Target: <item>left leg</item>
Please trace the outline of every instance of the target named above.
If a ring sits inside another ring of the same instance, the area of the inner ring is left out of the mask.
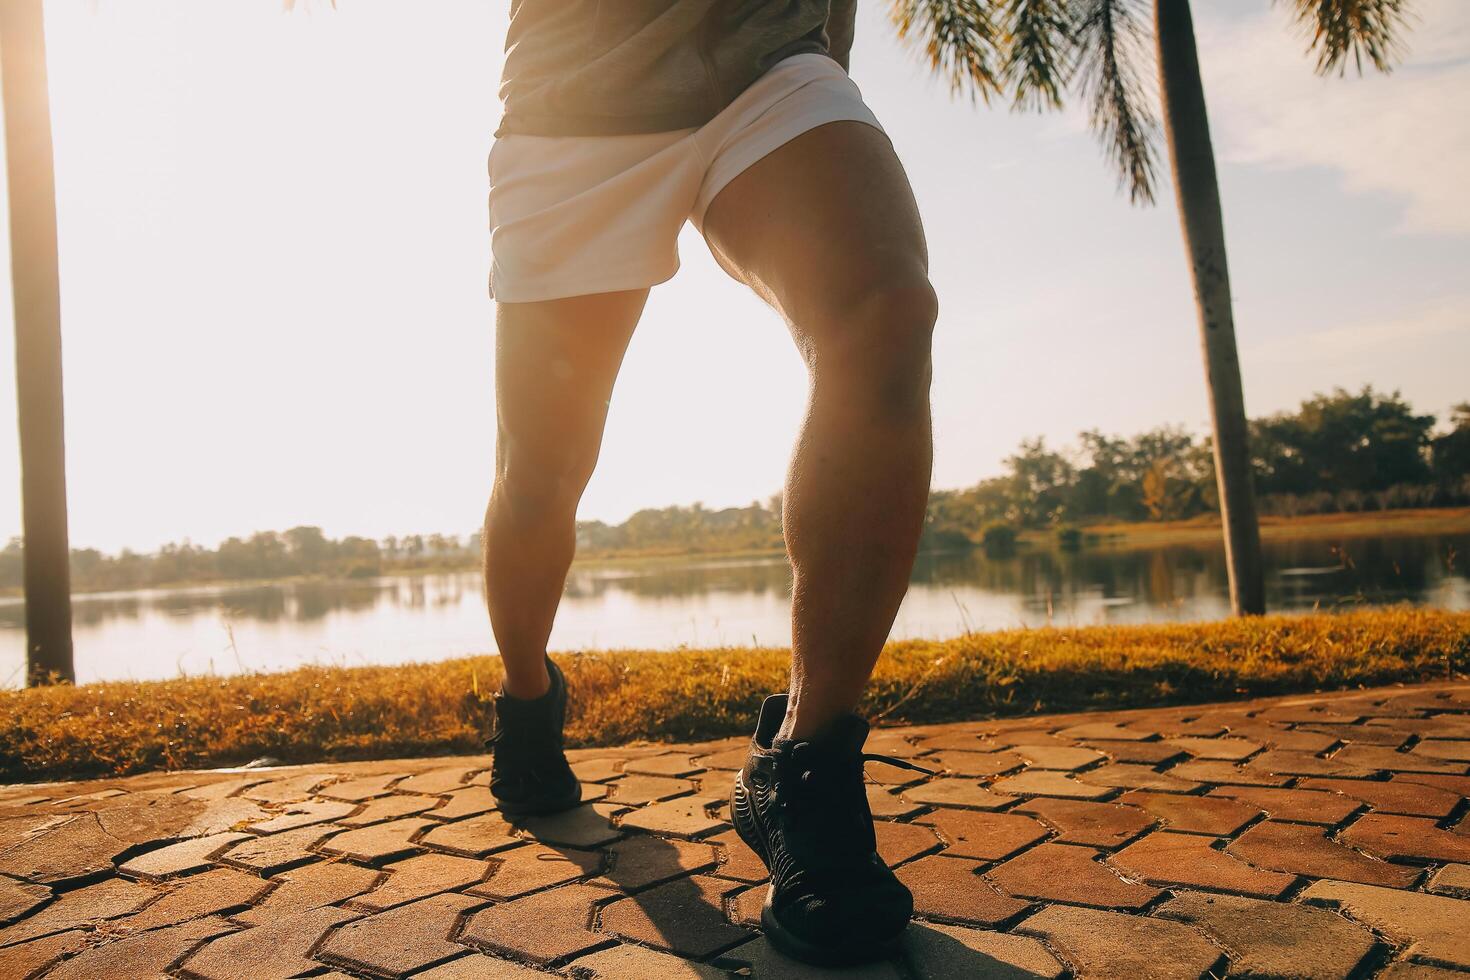
[[[866,123],[843,121],[822,125],[784,144],[736,177],[714,198],[702,222],[706,239],[721,266],[768,301],[787,321],[810,374],[809,403],[785,485],[783,528],[793,568],[793,664],[788,708],[780,737],[807,738],[856,706],[890,630],[910,576],[928,495],[932,456],[929,401],[931,332],[937,315],[922,227],[906,176],[886,136]]]

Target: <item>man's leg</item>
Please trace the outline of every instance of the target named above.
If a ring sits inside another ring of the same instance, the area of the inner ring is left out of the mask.
[[[789,706],[780,737],[807,737],[856,707],[906,591],[922,525],[931,473],[930,342],[938,304],[929,283],[926,242],[909,184],[885,134],[861,122],[836,122],[809,131],[777,149],[737,177],[716,196],[704,218],[704,233],[716,257],[733,276],[751,286],[786,318],[811,376],[808,409],[785,485],[783,516],[785,537],[793,568],[793,659]]]
[[[578,502],[595,466],[612,388],[628,344],[647,297],[647,289],[528,303],[499,304],[497,312],[496,372],[497,419],[496,472],[484,528],[484,573],[490,618],[505,670],[504,692],[520,699],[538,698],[550,685],[545,665],[546,645],[575,548],[575,518]]]

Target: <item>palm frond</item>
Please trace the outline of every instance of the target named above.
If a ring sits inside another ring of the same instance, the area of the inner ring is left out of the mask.
[[[1090,124],[1101,140],[1107,157],[1118,168],[1121,185],[1126,186],[1132,203],[1151,204],[1154,200],[1158,122],[1153,109],[1153,88],[1144,81],[1153,75],[1141,73],[1137,65],[1151,58],[1140,9],[1143,0],[1072,0],[1074,38],[1079,51],[1078,78],[1090,105]]]
[[[999,70],[1001,81],[1012,93],[1013,107],[1019,110],[1059,109],[1062,105],[1062,90],[1070,76],[1074,54],[1072,27],[1065,0],[1006,0],[1001,11],[1001,21],[1003,54]]]
[[[998,33],[991,14],[991,4],[980,0],[890,0],[890,15],[901,39],[920,48],[932,68],[946,80],[953,94],[968,93],[972,100],[977,95],[986,102],[1002,89],[995,65],[998,54]]]
[[[1398,33],[1409,26],[1408,0],[1284,0],[1294,11],[1294,18],[1310,35],[1309,50],[1317,55],[1316,72],[1326,75],[1336,68],[1340,76],[1344,73],[1349,54],[1360,76],[1365,58],[1380,72],[1390,72],[1399,54]]]

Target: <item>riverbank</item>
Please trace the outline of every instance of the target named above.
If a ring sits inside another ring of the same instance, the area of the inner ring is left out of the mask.
[[[1428,508],[1365,512],[1301,515],[1293,517],[1263,516],[1259,522],[1263,539],[1312,539],[1368,536],[1470,534],[1470,508]],[[1090,546],[1117,547],[1152,547],[1171,544],[1206,544],[1218,542],[1222,533],[1220,521],[1213,515],[1183,521],[1100,523],[1079,526]],[[1021,532],[1018,540],[1035,545],[1049,545],[1055,541],[1055,530],[1046,529]]]
[[[1399,607],[1341,614],[1230,620],[1208,623],[1023,630],[971,634],[948,641],[906,641],[889,644],[862,710],[880,723],[929,722],[1099,708],[1124,708],[1462,677],[1470,672],[1470,613]],[[462,753],[479,750],[490,694],[500,682],[499,658],[483,656],[426,664],[354,668],[307,668],[284,673],[99,684],[0,692],[0,782],[242,764],[265,755],[290,763]],[[567,735],[573,746],[611,745],[640,740],[693,740],[739,734],[747,730],[763,695],[784,687],[789,653],[779,648],[739,648],[666,652],[635,651],[557,656],[574,694]]]

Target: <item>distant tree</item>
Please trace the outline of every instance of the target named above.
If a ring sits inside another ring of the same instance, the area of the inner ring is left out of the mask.
[[[1435,421],[1433,416],[1415,414],[1397,392],[1384,397],[1368,386],[1354,394],[1339,388],[1329,395],[1319,394],[1302,403],[1299,411],[1275,415],[1252,422],[1252,440],[1256,447],[1254,466],[1259,489],[1265,493],[1304,493],[1320,490],[1378,491],[1398,484],[1421,484],[1430,480],[1429,435]]]
[[[1462,402],[1453,407],[1450,421],[1453,427],[1449,432],[1434,438],[1431,442],[1431,455],[1432,467],[1435,477],[1443,483],[1463,480],[1470,476],[1470,402]]]

